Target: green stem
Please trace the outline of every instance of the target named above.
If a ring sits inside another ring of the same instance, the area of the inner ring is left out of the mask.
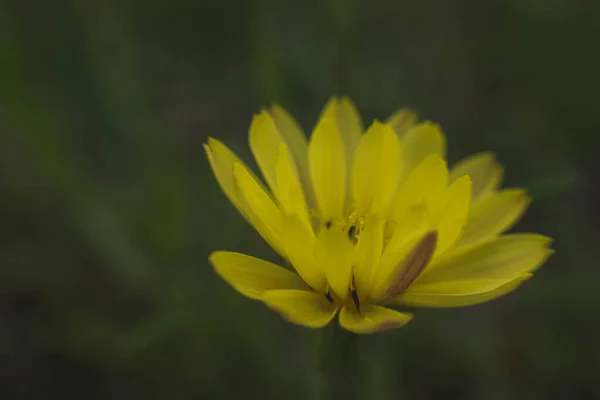
[[[360,394],[359,387],[359,363],[358,336],[347,331],[340,327],[336,321],[324,328],[319,350],[319,354],[321,366],[321,400],[347,400],[358,399]]]

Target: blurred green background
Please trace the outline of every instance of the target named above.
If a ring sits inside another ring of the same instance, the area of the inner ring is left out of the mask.
[[[224,141],[251,164],[246,136],[251,115],[274,101],[291,110],[308,132],[330,94],[347,94],[354,100],[367,123],[406,105],[418,110],[423,118],[439,122],[448,136],[451,162],[477,151],[495,151],[506,166],[506,184],[527,187],[535,199],[528,214],[515,230],[540,232],[555,238],[556,255],[535,277],[512,295],[488,304],[461,309],[418,311],[414,321],[402,329],[362,339],[361,396],[366,399],[600,399],[598,376],[600,369],[600,276],[598,155],[600,72],[600,2],[577,0],[273,1],[198,0],[156,1],[76,0],[68,1],[0,0],[0,399],[308,399],[317,377],[314,349],[321,333],[290,325],[261,305],[237,294],[214,274],[206,258],[216,248],[240,251],[277,261],[276,256],[227,201],[210,172],[202,147],[208,135]]]

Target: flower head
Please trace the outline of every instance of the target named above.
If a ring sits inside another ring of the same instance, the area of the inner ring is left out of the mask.
[[[332,98],[326,106],[308,142],[300,127],[287,111],[276,105],[253,117],[249,132],[250,147],[264,178],[266,186],[223,143],[211,138],[205,146],[210,164],[222,189],[237,209],[259,233],[292,267],[293,271],[244,254],[220,251],[212,254],[210,259],[217,273],[243,295],[263,302],[291,322],[314,328],[325,326],[339,313],[339,322],[345,329],[357,333],[370,333],[402,326],[412,318],[410,314],[394,310],[388,306],[434,307],[456,307],[482,303],[512,291],[551,255],[550,238],[535,234],[500,235],[519,219],[529,204],[529,197],[520,189],[500,189],[503,171],[492,155],[486,153],[467,158],[449,170],[445,160],[446,140],[438,125],[428,122],[418,123],[412,111],[400,110],[384,123],[376,121],[364,132],[360,117],[349,99]]]

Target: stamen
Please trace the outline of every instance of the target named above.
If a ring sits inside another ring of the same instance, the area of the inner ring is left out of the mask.
[[[357,238],[356,233],[357,229],[356,225],[351,225],[349,229],[348,230],[348,236],[350,240],[354,243],[358,242],[357,241]]]
[[[355,224],[357,220],[357,216],[356,212],[353,211],[348,217],[348,221],[350,225],[354,225]]]
[[[332,304],[334,303],[334,300],[329,290],[328,289],[325,293],[325,296],[329,303]]]
[[[360,302],[356,288],[355,279],[353,275],[352,280],[350,286],[350,290],[352,299],[355,306],[358,311],[360,312]]]
[[[351,290],[351,293],[352,299],[357,310],[360,312],[360,303],[358,295],[356,290]]]
[[[347,232],[349,239],[355,244],[356,244],[360,235],[364,228],[365,224],[365,218],[359,215],[354,211],[348,215],[347,223],[346,221]]]

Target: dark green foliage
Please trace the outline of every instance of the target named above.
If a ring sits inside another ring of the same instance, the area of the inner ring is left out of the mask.
[[[206,259],[212,250],[233,250],[279,261],[226,200],[207,165],[202,146],[208,135],[217,137],[250,162],[246,133],[252,115],[262,106],[278,101],[295,115],[308,131],[331,94],[350,94],[367,121],[384,118],[398,107],[409,106],[442,125],[448,136],[451,162],[477,151],[495,151],[506,167],[506,185],[530,187],[535,199],[530,212],[516,229],[536,231],[555,238],[556,254],[540,273],[512,295],[489,304],[460,310],[421,310],[406,328],[361,339],[360,398],[379,399],[563,399],[600,397],[596,374],[600,369],[600,306],[598,154],[600,72],[600,2],[558,0],[362,1],[184,0],[172,1],[42,1],[0,0],[0,397],[4,399],[306,399],[314,393],[320,375],[314,349],[319,333],[290,325],[258,303],[238,295],[214,274]]]

